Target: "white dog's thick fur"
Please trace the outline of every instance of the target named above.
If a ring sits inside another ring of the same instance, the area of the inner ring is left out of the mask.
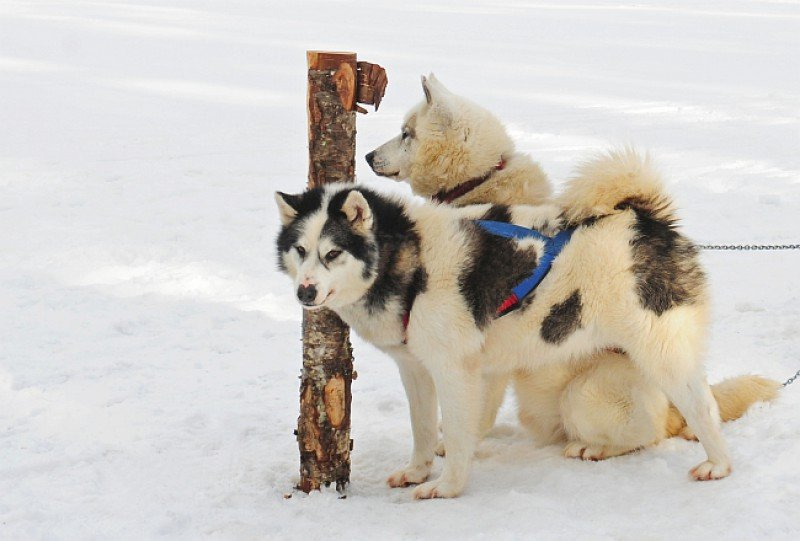
[[[414,192],[425,197],[432,197],[442,190],[453,189],[463,182],[490,174],[489,180],[453,201],[460,206],[488,202],[500,204],[543,204],[551,195],[550,185],[542,169],[526,154],[517,152],[503,125],[490,112],[466,99],[450,92],[432,75],[422,83],[427,98],[406,114],[401,133],[368,155],[367,160],[376,174],[409,182]],[[495,167],[502,162],[503,166],[499,170]]]
[[[565,442],[565,454],[571,457],[598,460],[626,453],[674,435],[692,437],[683,420],[657,385],[644,378],[625,355],[611,351],[602,351],[569,364],[544,366],[514,374],[514,381],[520,421],[534,436],[538,445]],[[475,203],[540,204],[550,195],[549,184],[541,168],[526,155],[518,153],[500,121],[488,111],[446,89],[434,76],[422,79],[425,100],[407,112],[400,134],[366,156],[376,174],[410,182],[415,194],[430,197],[491,173],[481,185],[451,200],[457,206]],[[560,202],[568,219],[575,222],[612,213],[609,205],[618,201],[629,185],[618,182],[621,177],[634,176],[643,189],[658,194],[659,181],[653,167],[631,152],[619,152],[611,159],[589,162],[578,174],[577,179],[593,178],[595,182],[575,181]],[[720,403],[722,419],[737,418],[752,402],[774,398],[777,383],[754,376],[742,376],[722,384],[731,400]],[[485,434],[493,425],[507,385],[509,374],[486,374],[480,433]],[[507,163],[503,170],[492,171],[501,158]]]
[[[709,457],[691,471],[697,480],[722,478],[730,473],[731,463],[719,429],[719,411],[702,369],[708,309],[704,274],[698,263],[697,249],[677,231],[671,204],[646,162],[629,153],[606,155],[584,166],[561,200],[574,219],[569,219],[558,205],[528,206],[479,205],[457,208],[441,205],[415,205],[352,186],[331,186],[294,196],[277,195],[283,226],[277,242],[280,266],[292,277],[307,310],[327,307],[337,312],[356,332],[397,360],[409,399],[415,443],[411,463],[389,479],[395,485],[423,482],[429,474],[436,444],[436,398],[438,394],[447,455],[441,477],[418,486],[413,493],[417,498],[452,497],[463,491],[479,433],[480,397],[483,373],[505,374],[550,365],[567,366],[608,348],[622,348],[644,380],[658,386],[684,417]],[[476,218],[511,222],[552,234],[567,226],[577,229],[532,297],[525,300],[519,310],[497,319],[494,312],[516,282],[536,264],[543,252],[543,242],[496,238],[471,221]],[[410,309],[406,330],[403,313]],[[611,168],[620,174],[602,175]]]

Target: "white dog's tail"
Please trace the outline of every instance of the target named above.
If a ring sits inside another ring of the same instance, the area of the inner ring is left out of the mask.
[[[576,225],[585,221],[619,212],[623,208],[632,207],[645,211],[657,220],[674,221],[674,210],[672,202],[663,188],[660,177],[655,169],[649,156],[641,156],[630,147],[602,154],[580,165],[575,175],[567,183],[565,190],[559,197],[559,203],[564,210],[564,215],[568,222]]]
[[[760,402],[767,402],[776,398],[781,387],[781,383],[755,375],[744,375],[727,379],[717,384],[711,386],[711,390],[718,404],[721,421],[726,422],[740,418],[753,403]],[[671,405],[668,417],[668,431],[671,436],[680,435],[689,439],[694,439],[693,434],[687,428],[685,420],[675,407]]]

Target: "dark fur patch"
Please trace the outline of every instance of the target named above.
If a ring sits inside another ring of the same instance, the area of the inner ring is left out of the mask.
[[[582,227],[592,227],[599,220],[604,216],[591,216],[582,220],[574,221],[568,221],[563,215],[559,218],[569,227],[573,227],[577,228]]]
[[[408,284],[404,301],[404,305],[405,309],[410,310],[416,297],[427,290],[427,285],[428,275],[424,268],[418,267],[411,276],[411,280]]]
[[[537,263],[537,254],[533,248],[526,250],[517,250],[516,244],[513,240],[493,235],[470,221],[465,221],[465,226],[468,230],[471,238],[469,250],[471,254],[459,276],[459,289],[467,304],[478,327],[483,328],[491,321],[501,303],[510,294],[512,289],[532,272]],[[511,218],[508,207],[503,205],[493,205],[481,218],[485,220],[509,222]]]
[[[582,304],[580,290],[575,290],[566,300],[551,307],[549,313],[542,322],[540,333],[543,340],[552,344],[559,344],[566,340],[568,337],[580,327]]]
[[[415,229],[414,224],[406,214],[403,205],[370,190],[358,188],[369,204],[373,217],[373,232],[378,246],[352,231],[341,208],[351,190],[344,190],[334,195],[329,202],[328,211],[330,217],[323,228],[323,235],[330,233],[335,243],[365,262],[365,278],[374,272],[377,278],[365,296],[366,307],[372,312],[383,309],[390,299],[399,297],[404,298],[415,279],[419,281],[416,287],[424,288],[424,270],[419,268],[419,237]],[[422,271],[422,275],[416,276],[418,270]],[[368,244],[361,246],[362,241]]]
[[[693,303],[702,292],[705,286],[705,275],[698,262],[698,249],[694,244],[676,230],[676,223],[674,219],[666,217],[662,210],[639,207],[636,200],[620,204],[617,208],[629,208],[636,214],[635,235],[631,241],[634,263],[633,270],[637,283],[637,291],[641,305],[659,316],[672,307]]]
[[[328,218],[323,226],[321,233],[321,237],[327,237],[340,249],[347,252],[357,259],[364,263],[364,269],[363,273],[365,280],[374,272],[375,262],[378,255],[378,250],[374,243],[366,237],[355,232],[344,214],[340,212],[333,215]]]

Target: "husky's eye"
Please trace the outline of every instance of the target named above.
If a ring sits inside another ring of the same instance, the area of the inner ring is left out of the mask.
[[[408,139],[411,136],[409,131],[408,129],[404,129],[402,132],[402,134],[401,139],[404,140]]]
[[[302,246],[298,245],[294,247],[301,258],[305,258],[306,254],[306,251]]]
[[[330,250],[325,256],[326,263],[327,262],[331,262],[337,258],[342,253],[341,250]]]

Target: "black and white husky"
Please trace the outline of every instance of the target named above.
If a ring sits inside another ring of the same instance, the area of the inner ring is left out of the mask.
[[[707,331],[708,304],[705,277],[698,260],[696,247],[677,230],[674,207],[647,161],[628,151],[608,154],[584,165],[568,186],[561,205],[526,206],[477,205],[460,208],[404,201],[352,185],[334,185],[296,195],[276,194],[283,226],[277,241],[280,268],[293,278],[298,298],[305,309],[331,308],[357,333],[396,359],[409,400],[415,446],[410,464],[388,478],[392,487],[423,482],[413,491],[416,498],[453,497],[463,491],[478,436],[482,374],[532,368],[547,363],[564,363],[606,348],[623,348],[644,376],[659,386],[681,413],[706,450],[708,458],[690,472],[698,480],[724,478],[732,468],[719,428],[719,414],[701,366]],[[542,237],[494,234],[486,222],[515,224],[552,238],[571,230],[571,237],[535,290],[514,302],[511,294],[548,257]],[[446,460],[440,478],[427,482],[437,441],[437,395],[441,408]]]

